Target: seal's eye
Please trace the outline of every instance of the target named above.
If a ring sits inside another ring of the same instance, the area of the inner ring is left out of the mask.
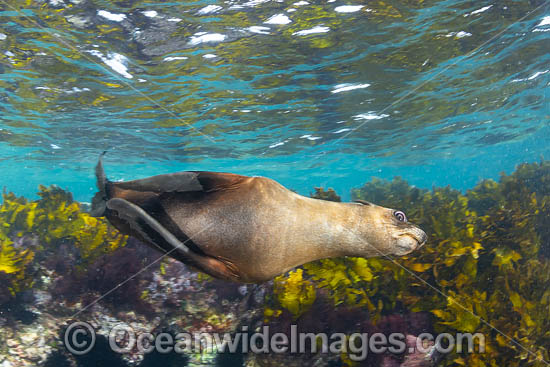
[[[407,219],[405,213],[401,211],[394,211],[394,213],[393,214],[396,219],[401,222],[407,222]]]

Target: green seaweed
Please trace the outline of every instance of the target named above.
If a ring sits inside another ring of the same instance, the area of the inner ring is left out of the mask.
[[[486,336],[486,353],[462,354],[454,353],[445,360],[444,365],[485,366],[544,366],[542,359],[549,361],[550,329],[550,260],[548,236],[550,225],[550,162],[519,165],[511,175],[502,175],[499,182],[485,180],[465,193],[447,187],[428,190],[415,188],[400,178],[389,181],[375,179],[359,188],[352,190],[352,198],[371,201],[383,206],[405,210],[410,220],[424,229],[429,236],[428,244],[422,249],[402,258],[349,258],[327,259],[304,265],[302,281],[327,291],[335,306],[343,304],[349,307],[366,307],[370,312],[372,321],[379,319],[381,315],[406,310],[414,312],[425,311],[433,315],[436,332],[480,332]],[[296,293],[285,297],[299,300],[304,290],[298,284],[286,291]],[[279,294],[269,306],[273,311],[286,308]],[[288,275],[275,279],[275,286],[288,281]],[[281,312],[270,312],[275,317]],[[324,190],[316,189],[316,195]]]
[[[295,318],[297,318],[309,309],[315,300],[316,295],[314,287],[310,281],[303,279],[303,270],[300,268],[290,272],[284,278],[280,278],[276,281],[274,289],[274,294],[277,298],[279,304],[284,308],[290,311]]]
[[[74,265],[82,270],[100,256],[125,244],[126,239],[104,219],[95,218],[82,211],[79,203],[74,201],[71,194],[55,186],[48,187],[40,186],[39,191],[40,200],[29,201],[22,197],[18,197],[11,193],[3,193],[3,201],[0,207],[0,272],[7,281],[3,282],[12,296],[32,286],[33,278],[28,269],[36,257],[43,259],[50,253],[54,253],[61,243],[72,243],[78,251],[79,257],[79,263]],[[38,238],[38,245],[32,248],[25,248],[21,245],[15,246],[13,242],[26,236]]]
[[[9,240],[3,239],[0,243],[0,274],[3,274],[0,286],[0,303],[16,296],[17,293],[32,286],[33,278],[27,275],[27,270],[28,264],[34,259],[34,253],[29,250],[25,250],[17,249],[13,246],[13,242]]]
[[[379,320],[382,316],[399,312],[427,312],[431,314],[436,332],[481,332],[486,338],[485,353],[464,354],[453,353],[444,361],[443,365],[484,366],[543,366],[549,355],[546,346],[550,345],[550,261],[548,232],[550,225],[550,163],[544,162],[520,165],[511,175],[502,175],[499,181],[486,180],[464,193],[447,187],[428,190],[416,188],[399,178],[389,181],[375,179],[352,191],[352,198],[371,201],[383,206],[405,210],[412,222],[422,227],[429,236],[428,243],[421,249],[405,257],[351,258],[325,259],[307,264],[275,279],[272,296],[265,305],[264,314],[267,323],[286,312],[295,320],[316,310],[313,306],[317,299],[328,297],[333,306],[368,310],[372,322]],[[72,244],[79,254],[78,267],[84,269],[101,255],[124,245],[125,238],[104,220],[91,217],[74,201],[69,193],[58,188],[40,186],[39,200],[32,201],[4,192],[0,213],[0,250],[1,302],[34,285],[33,264],[51,254],[62,244]],[[316,188],[311,196],[321,199],[337,201],[341,198],[331,189]],[[32,235],[39,240],[33,247],[25,247],[22,239]]]

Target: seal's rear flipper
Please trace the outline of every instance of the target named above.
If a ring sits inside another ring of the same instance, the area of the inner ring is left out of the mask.
[[[100,156],[97,164],[95,169],[96,181],[98,191],[92,199],[92,207],[90,213],[91,216],[98,217],[104,216],[104,214],[106,207],[106,202],[108,199],[108,195],[106,189],[108,183],[103,166],[102,161],[103,156],[106,152],[105,150]]]
[[[118,217],[130,226],[141,238],[157,248],[162,252],[182,262],[195,267],[208,274],[218,278],[235,281],[239,280],[238,274],[232,267],[230,263],[208,256],[199,254],[191,250],[186,244],[192,240],[188,239],[183,243],[154,218],[138,206],[126,200],[119,198],[115,198],[108,201],[106,205],[108,209],[116,212]],[[192,243],[193,247],[198,245]]]

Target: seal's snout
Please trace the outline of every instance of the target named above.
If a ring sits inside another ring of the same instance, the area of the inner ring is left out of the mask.
[[[420,248],[425,244],[427,240],[427,236],[425,232],[419,228],[415,226],[411,225],[406,231],[398,235],[396,242],[396,249],[395,254],[399,256],[406,255]]]
[[[417,240],[418,240],[418,248],[422,247],[427,241],[428,237],[426,233],[424,231],[420,230],[421,234]]]
[[[427,241],[428,238],[426,233],[421,229],[413,225],[410,229],[410,234],[409,234],[416,242],[414,250],[421,248]]]

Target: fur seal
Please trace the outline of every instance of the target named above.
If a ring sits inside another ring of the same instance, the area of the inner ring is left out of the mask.
[[[123,233],[134,236],[159,250],[216,278],[245,283],[261,283],[304,263],[323,258],[347,256],[368,257],[384,255],[405,255],[426,243],[427,236],[420,228],[408,223],[404,213],[367,202],[341,203],[308,198],[295,193],[273,180],[263,177],[251,177],[234,174],[202,171],[187,171],[122,182],[111,182],[105,177],[101,156],[95,170],[99,192],[92,199],[92,216],[104,216]]]

